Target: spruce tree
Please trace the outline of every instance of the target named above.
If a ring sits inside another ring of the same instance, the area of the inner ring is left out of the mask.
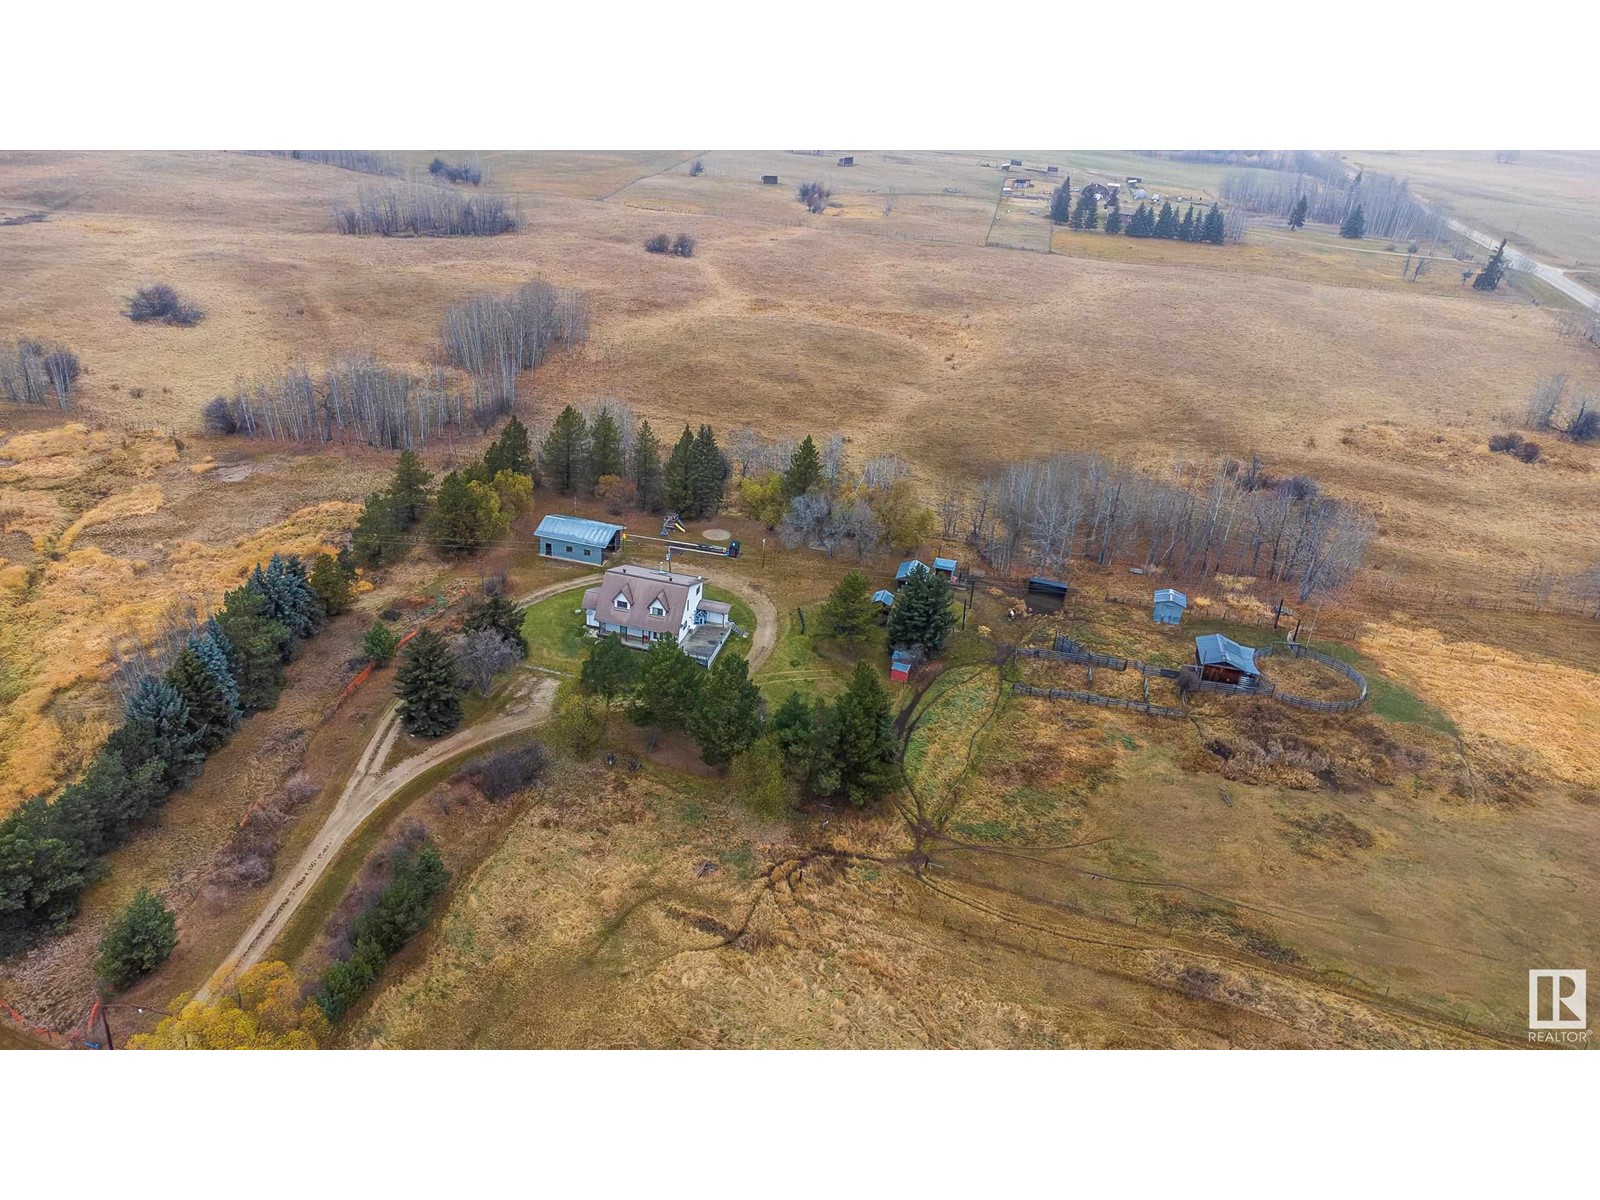
[[[171,683],[154,677],[145,677],[125,705],[125,723],[120,731],[124,736],[117,748],[129,770],[159,761],[162,781],[169,791],[196,773],[204,757],[199,730],[193,726],[183,697]]]
[[[842,792],[854,806],[861,807],[892,791],[898,781],[892,713],[888,696],[877,675],[865,662],[856,665],[851,683],[829,713],[830,735],[826,742],[831,755],[836,794]]]
[[[1473,283],[1474,290],[1495,291],[1505,271],[1504,262],[1506,243],[1507,239],[1503,239]]]
[[[1070,187],[1070,176],[1050,195],[1049,218],[1053,224],[1061,225],[1068,224],[1071,219],[1073,206],[1072,193]]]
[[[438,737],[453,731],[464,719],[460,698],[460,679],[454,656],[442,638],[430,629],[424,628],[410,642],[396,676],[395,691],[400,698],[399,713],[402,723],[408,732],[425,737]]]
[[[792,454],[789,465],[782,478],[784,494],[790,498],[806,494],[822,481],[822,468],[820,455],[812,436],[808,434]]]
[[[394,471],[388,495],[394,522],[403,531],[421,518],[429,502],[428,486],[432,477],[417,454],[409,449],[401,452]]]
[[[100,943],[95,969],[109,993],[120,991],[139,978],[152,972],[166,960],[177,943],[175,916],[165,903],[146,888],[140,888],[108,927]]]
[[[246,584],[227,593],[216,620],[232,650],[236,668],[234,674],[242,707],[249,712],[272,707],[283,684],[282,651],[290,639],[289,631],[267,615],[267,602],[260,592]]]
[[[351,547],[352,556],[362,566],[373,567],[400,557],[402,547],[398,539],[402,530],[397,516],[395,503],[388,493],[382,491],[368,495],[352,532]]]
[[[1203,229],[1197,233],[1197,240],[1202,240],[1209,243],[1220,245],[1224,243],[1226,236],[1226,222],[1218,204],[1214,202],[1210,209],[1205,216]]]
[[[667,461],[664,471],[664,502],[667,509],[683,516],[695,516],[692,511],[694,500],[693,468],[694,434],[687,425]]]
[[[1154,225],[1153,236],[1165,239],[1176,239],[1178,232],[1178,222],[1170,201],[1164,201]]]
[[[683,729],[686,725],[706,676],[705,670],[669,638],[654,642],[642,658],[636,695],[630,711],[631,718],[639,725],[654,725],[664,729]]]
[[[589,438],[587,426],[582,415],[568,404],[557,417],[541,447],[539,459],[541,471],[551,487],[568,494],[586,483]]]
[[[1365,236],[1365,221],[1363,207],[1358,203],[1354,208],[1350,210],[1340,227],[1340,236],[1349,239],[1359,239]]]
[[[1127,230],[1127,236],[1137,238],[1146,238],[1151,236],[1153,231],[1153,222],[1147,205],[1141,202],[1130,220]]]
[[[723,654],[717,658],[702,685],[687,723],[688,732],[699,747],[704,761],[713,766],[723,765],[752,745],[761,732],[761,697],[759,689],[748,677],[748,662],[737,655]]]
[[[0,955],[8,955],[21,949],[41,933],[60,927],[76,913],[80,894],[89,880],[93,860],[78,846],[58,833],[60,799],[52,806],[41,796],[27,799],[0,822]]]
[[[313,562],[308,578],[311,589],[327,616],[337,616],[349,608],[352,597],[352,580],[350,574],[335,556],[324,552],[317,555]]]
[[[483,459],[487,474],[491,479],[502,470],[532,476],[534,472],[534,462],[529,434],[526,428],[517,416],[513,414],[499,438],[486,451]]]
[[[212,673],[193,648],[186,646],[165,675],[166,680],[184,701],[187,719],[186,726],[195,738],[194,743],[202,754],[208,754],[226,742],[237,722],[237,710]]]
[[[871,597],[872,587],[868,577],[862,572],[851,570],[842,577],[820,609],[820,628],[825,636],[837,636],[849,639],[859,638],[873,626],[877,616],[877,606]]]
[[[953,593],[948,578],[918,565],[902,584],[890,612],[888,640],[890,647],[919,647],[930,657],[937,656],[958,619],[951,609]]]
[[[602,408],[595,416],[590,426],[588,459],[586,466],[586,484],[592,490],[600,478],[607,475],[622,477],[625,469],[620,430],[614,417],[609,409]]]
[[[371,661],[379,666],[386,665],[392,658],[398,646],[399,637],[388,625],[380,620],[371,625],[364,636],[362,646],[363,654]]]
[[[273,553],[263,577],[272,589],[274,608],[282,607],[272,615],[288,627],[296,638],[306,638],[318,632],[325,625],[326,613],[311,584],[305,562],[297,556]]]
[[[690,458],[690,483],[693,515],[703,518],[715,515],[722,508],[726,480],[729,473],[727,461],[722,454],[709,424],[702,424],[694,440]]]
[[[511,644],[520,657],[527,657],[528,647],[523,631],[523,617],[511,600],[502,593],[484,598],[466,617],[463,623],[463,629],[468,632],[490,630],[499,634]]]
[[[791,766],[802,769],[808,765],[812,743],[816,732],[816,719],[814,709],[799,692],[791,692],[768,721],[767,732],[775,738]]]
[[[641,423],[636,434],[630,473],[640,506],[648,511],[659,511],[662,504],[663,470],[659,440],[647,421]]]
[[[1123,217],[1119,207],[1112,207],[1107,214],[1105,229],[1105,234],[1116,235],[1123,233],[1125,227]]]
[[[1073,206],[1069,222],[1069,228],[1075,231],[1082,230],[1084,226],[1088,196],[1080,195]]]
[[[1289,216],[1288,227],[1292,230],[1299,230],[1305,225],[1308,212],[1308,202],[1305,195],[1301,195]]]
[[[1094,193],[1089,193],[1085,198],[1085,208],[1083,228],[1088,231],[1093,231],[1099,228],[1098,196]]]
[[[1179,227],[1178,240],[1185,242],[1198,241],[1195,223],[1194,208],[1191,203],[1186,210]]]
[[[207,669],[228,701],[235,721],[242,712],[237,681],[234,674],[235,668],[232,648],[216,619],[212,617],[187,641],[187,646]]]

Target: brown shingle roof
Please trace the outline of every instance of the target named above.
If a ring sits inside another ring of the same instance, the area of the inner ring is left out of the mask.
[[[584,607],[594,611],[597,620],[660,633],[678,634],[684,622],[687,603],[694,585],[703,583],[703,577],[656,571],[636,566],[620,566],[607,570],[600,586],[585,593]],[[648,605],[659,598],[666,610],[665,616],[651,616]],[[617,609],[614,602],[619,593],[629,601],[630,607],[626,611]]]

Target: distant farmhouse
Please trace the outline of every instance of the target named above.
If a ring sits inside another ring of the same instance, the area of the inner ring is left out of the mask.
[[[1110,207],[1117,207],[1119,189],[1118,185],[1107,185],[1096,182],[1091,182],[1080,189],[1080,196],[1093,196],[1100,202]]]
[[[630,648],[647,649],[655,642],[671,639],[692,658],[709,668],[734,630],[730,604],[704,599],[704,577],[678,573],[669,573],[636,566],[619,566],[608,569],[600,585],[585,591],[582,604],[586,625],[600,635],[617,635]]]
[[[536,531],[540,556],[594,565],[603,562],[606,556],[619,550],[625,527],[574,517],[551,514],[542,519]]]

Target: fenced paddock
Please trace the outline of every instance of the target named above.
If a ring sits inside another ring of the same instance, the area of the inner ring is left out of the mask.
[[[1317,700],[1283,691],[1266,678],[1253,687],[1201,680],[1195,667],[1176,669],[1118,657],[1098,654],[1064,636],[1057,636],[1052,647],[1017,647],[1018,657],[1049,659],[1083,665],[1091,671],[1096,667],[1119,672],[1134,670],[1144,676],[1147,697],[1149,676],[1178,681],[1182,693],[1198,692],[1273,700],[1306,711],[1329,713],[1351,712],[1365,702],[1369,694],[1365,678],[1349,664],[1296,642],[1274,642],[1256,651],[1257,661],[1279,653],[1314,661],[1355,683],[1359,692],[1353,697],[1337,700]],[[1188,714],[1185,708],[1124,699],[1093,692],[1039,687],[1019,682],[1012,685],[1012,693],[1121,709],[1162,717],[1182,717]]]

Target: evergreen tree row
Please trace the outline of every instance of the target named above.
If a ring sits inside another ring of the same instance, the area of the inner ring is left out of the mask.
[[[124,844],[138,825],[199,770],[206,756],[226,742],[244,714],[274,706],[283,685],[283,669],[300,641],[318,632],[328,613],[303,562],[296,557],[274,554],[265,567],[258,565],[245,582],[225,595],[222,608],[195,631],[163,675],[143,678],[126,700],[123,724],[106,739],[79,780],[67,786],[55,801],[32,797],[0,823],[0,955],[13,953],[72,919],[82,890],[104,872],[100,857]],[[331,555],[318,558],[317,573],[326,581],[340,568]]]
[[[624,700],[635,723],[686,732],[695,742],[708,766],[732,765],[775,746],[784,773],[805,797],[816,799],[843,798],[862,806],[892,791],[898,781],[898,756],[889,697],[877,675],[866,663],[859,663],[846,691],[833,703],[819,698],[814,704],[792,694],[770,719],[765,716],[763,699],[743,657],[724,654],[706,671],[671,641],[659,641],[641,656],[614,638],[604,638],[589,652],[577,688],[609,707]]]
[[[1189,205],[1180,219],[1170,201],[1164,201],[1158,210],[1142,202],[1126,223],[1126,236],[1138,238],[1157,238],[1197,243],[1224,244],[1227,224],[1218,204],[1214,203],[1209,210],[1198,211],[1194,205]]]
[[[557,417],[539,450],[539,467],[546,483],[558,491],[599,493],[615,483],[630,486],[639,505],[649,511],[671,510],[694,520],[719,512],[731,469],[709,424],[701,424],[697,433],[687,426],[670,452],[664,455],[660,439],[647,421],[640,423],[632,438],[632,447],[625,452],[622,428],[609,408],[601,408],[590,421],[569,404]]]

